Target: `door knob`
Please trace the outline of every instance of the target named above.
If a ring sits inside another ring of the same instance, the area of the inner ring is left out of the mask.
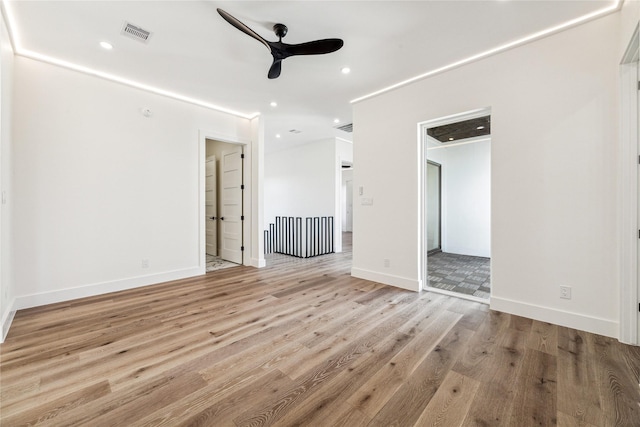
[[[217,218],[214,216],[211,217],[209,217],[209,219],[214,220]]]
[[[220,220],[224,220],[224,217],[221,217]]]

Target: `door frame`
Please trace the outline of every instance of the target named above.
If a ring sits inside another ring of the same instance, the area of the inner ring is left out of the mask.
[[[249,157],[251,140],[246,139],[229,137],[214,131],[199,130],[198,159],[199,170],[198,177],[199,181],[198,188],[198,205],[199,241],[198,245],[199,267],[201,274],[206,274],[206,222],[205,218],[206,188],[205,182],[206,174],[206,140],[208,139],[236,145],[243,145],[243,153],[245,153],[245,165],[243,168],[243,182],[245,182],[245,189],[243,193],[243,216],[244,214],[242,244],[246,250],[251,247],[251,235],[252,213],[253,209],[249,208],[252,206],[251,169],[251,158]],[[246,254],[243,257],[243,265],[252,265],[250,255]]]
[[[486,304],[490,304],[490,298],[487,300],[472,296],[459,293],[454,293],[429,286],[428,278],[427,243],[427,226],[426,209],[427,199],[426,195],[427,181],[427,164],[428,160],[427,145],[427,129],[433,127],[440,126],[460,121],[484,116],[491,115],[491,107],[485,107],[434,119],[424,121],[417,124],[419,160],[419,219],[419,256],[420,266],[419,276],[421,279],[421,290],[455,296],[462,299],[466,299]],[[493,211],[491,215],[493,218]]]
[[[236,259],[229,259],[239,255],[240,260],[240,264],[244,264],[245,260],[244,245],[244,220],[245,204],[243,196],[244,190],[244,146],[240,144],[228,144],[222,148],[220,160],[220,177],[219,184],[221,189],[220,204],[220,222],[218,223],[220,230],[220,256],[223,260],[231,262],[238,263]],[[240,196],[239,201],[240,207],[240,211],[237,216],[229,214],[228,207],[234,205],[239,200],[233,199],[234,204],[228,204],[228,199],[225,199],[225,190],[230,181],[225,176],[227,169],[227,162],[232,154],[235,161],[239,154],[240,170],[240,181],[236,187],[236,191],[240,191]],[[233,217],[240,224],[239,235],[240,246],[239,251],[235,247],[228,249],[225,244],[227,236],[227,225],[234,220],[228,219]]]
[[[217,210],[218,198],[217,159],[215,155],[208,155],[205,159],[205,251],[206,255],[218,256],[218,223],[217,221],[219,214]],[[214,196],[215,194],[214,200],[215,212],[213,221],[215,221],[213,224],[213,231],[214,247],[213,254],[206,252],[207,244],[212,243],[208,240],[207,227],[209,225],[208,221],[210,220],[209,215],[206,211],[206,192],[207,188],[206,179],[206,166],[209,162],[213,162],[214,176]]]
[[[640,280],[638,264],[640,237],[639,232],[640,228],[639,187],[639,154],[640,133],[639,129],[640,123],[639,115],[640,111],[638,93],[640,46],[639,29],[637,25],[620,64],[621,96],[620,176],[619,192],[620,196],[619,206],[620,266],[620,304],[619,341],[630,344],[640,345],[640,317],[638,304],[640,299]]]
[[[345,226],[342,231],[345,232],[353,232],[353,177],[350,179],[345,179],[344,181],[345,185],[344,206],[343,210],[345,218]]]
[[[351,181],[351,226],[349,232],[353,232],[353,163],[350,161],[342,160],[340,163],[340,172],[338,181],[339,185],[339,189],[336,194],[339,194],[339,209],[340,215],[339,219],[340,225],[340,235],[336,235],[336,241],[342,239],[342,234],[348,229],[348,221],[347,208],[349,200],[348,195],[347,181]],[[345,174],[346,171],[351,171],[351,179],[346,181]],[[338,221],[338,217],[336,217],[336,224]]]
[[[429,164],[437,166],[438,170],[438,206],[439,210],[438,221],[438,250],[442,251],[442,211],[443,213],[442,204],[442,165],[434,161],[427,159],[427,170]],[[425,233],[428,233],[428,225],[425,225]],[[427,257],[430,252],[435,252],[435,249],[427,252]],[[427,207],[425,204],[425,216],[427,213]],[[425,189],[427,188],[426,186],[427,182],[425,180]],[[428,249],[428,245],[424,248]]]

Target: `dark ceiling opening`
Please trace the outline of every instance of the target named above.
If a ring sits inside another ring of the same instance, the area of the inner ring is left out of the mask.
[[[490,135],[491,131],[491,123],[490,116],[484,116],[450,124],[434,127],[427,129],[427,134],[433,138],[443,143],[451,142],[469,138]]]

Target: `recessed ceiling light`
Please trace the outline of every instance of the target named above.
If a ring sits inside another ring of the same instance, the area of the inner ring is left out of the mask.
[[[114,47],[110,43],[103,41],[99,43],[101,47],[107,50],[110,50]]]
[[[272,107],[276,107],[278,105],[277,102],[273,101],[270,103],[271,108]]]
[[[341,121],[337,118],[332,121],[337,124],[338,123]]]
[[[343,67],[341,70],[342,74],[349,74],[351,70],[349,67]]]
[[[275,136],[276,138],[280,138],[282,136],[280,134],[276,134]]]
[[[484,126],[479,126],[475,129],[480,130],[481,130],[485,128]]]
[[[453,141],[455,139],[451,137],[450,136],[449,141]]]

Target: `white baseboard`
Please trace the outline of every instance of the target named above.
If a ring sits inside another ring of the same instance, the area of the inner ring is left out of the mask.
[[[619,329],[619,323],[615,321],[576,313],[568,312],[556,309],[492,296],[490,303],[491,309],[528,318],[584,331],[618,339]]]
[[[63,289],[40,293],[27,295],[16,297],[13,309],[17,310],[61,302],[119,291],[181,279],[205,274],[205,268],[198,267],[184,269],[117,280],[86,285],[78,287]]]
[[[199,267],[190,268],[160,273],[86,285],[78,287],[56,290],[48,292],[19,296],[13,299],[9,308],[2,319],[1,325],[1,330],[0,343],[4,342],[7,335],[13,319],[17,310],[25,309],[39,306],[110,293],[150,285],[196,276],[205,274],[205,268]]]
[[[490,305],[490,299],[485,299],[462,293],[455,292],[437,288],[435,287],[427,286],[424,290],[426,291],[454,297],[480,303],[487,305]]]
[[[359,268],[352,268],[351,275],[355,277],[380,283],[412,291],[419,292],[422,288],[422,281],[388,274],[381,273]]]
[[[0,343],[3,343],[7,335],[12,322],[14,317],[16,313],[15,304],[15,297],[9,305],[8,310],[4,313],[0,322]]]
[[[443,247],[442,252],[463,255],[490,258],[490,251],[486,250],[477,250],[464,247]]]
[[[250,261],[250,266],[258,268],[261,268],[266,266],[266,261],[264,258],[260,259],[255,258],[251,258]]]

